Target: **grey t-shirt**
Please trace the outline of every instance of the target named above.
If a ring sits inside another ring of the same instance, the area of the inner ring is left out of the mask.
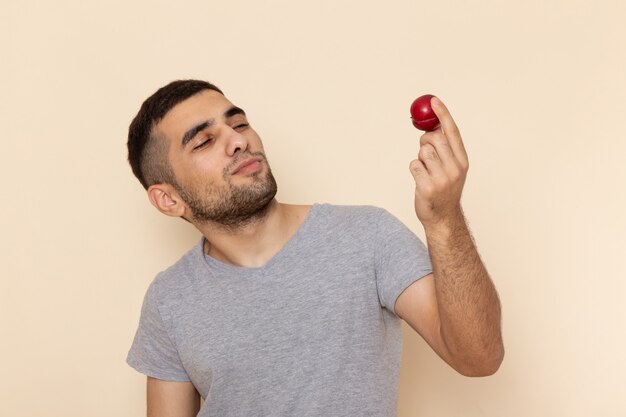
[[[416,236],[385,210],[367,206],[336,206],[316,203],[297,232],[277,255],[260,268],[242,268],[220,262],[204,254],[202,240],[175,264],[157,276],[147,290],[136,335],[127,360],[132,367],[149,376],[168,381],[191,381],[206,402],[197,416],[299,416],[394,416],[396,412],[398,378],[402,344],[400,320],[394,313],[395,300],[409,285],[432,271],[426,248]]]

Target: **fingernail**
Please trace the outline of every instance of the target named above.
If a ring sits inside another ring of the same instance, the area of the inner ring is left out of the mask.
[[[431,105],[439,107],[441,107],[442,103],[440,99],[439,100],[437,96],[433,97],[431,101]]]

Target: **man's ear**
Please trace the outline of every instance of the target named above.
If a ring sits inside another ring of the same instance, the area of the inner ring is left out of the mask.
[[[162,213],[174,217],[181,217],[185,214],[186,208],[186,204],[180,197],[174,188],[174,187],[169,184],[154,184],[149,187],[147,191],[150,202]]]

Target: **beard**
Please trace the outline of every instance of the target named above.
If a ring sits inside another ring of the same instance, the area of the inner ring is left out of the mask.
[[[197,187],[182,187],[178,183],[175,187],[181,197],[189,207],[195,222],[200,223],[213,223],[231,229],[236,229],[257,221],[264,217],[270,204],[276,195],[277,185],[265,156],[262,152],[246,152],[238,157],[224,169],[223,174],[224,183],[221,185],[207,184]],[[250,175],[252,183],[241,185],[233,184],[230,172],[235,165],[244,158],[251,156],[261,157],[263,163],[267,166],[267,170],[261,170]]]

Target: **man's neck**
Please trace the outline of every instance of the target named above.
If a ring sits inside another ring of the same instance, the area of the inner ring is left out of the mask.
[[[219,261],[241,267],[260,267],[267,263],[271,258],[279,252],[297,231],[307,215],[311,206],[296,206],[283,204],[273,199],[263,216],[236,228],[226,228],[211,223],[195,225],[206,238],[204,250],[210,256]]]

